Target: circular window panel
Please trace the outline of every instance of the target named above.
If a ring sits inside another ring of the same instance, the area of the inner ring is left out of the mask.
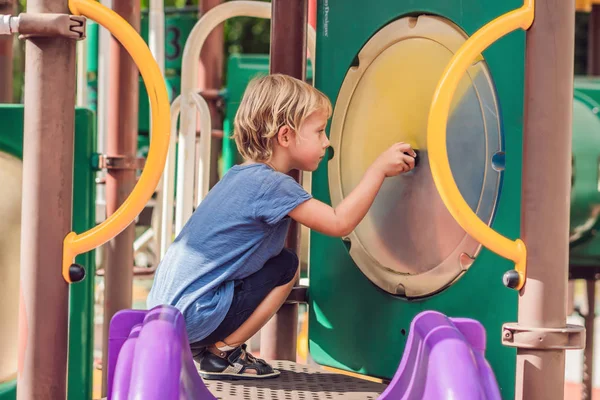
[[[373,283],[390,293],[411,298],[428,296],[448,286],[467,270],[480,250],[480,244],[469,237],[448,212],[435,187],[430,170],[426,144],[428,113],[436,86],[445,68],[453,55],[468,37],[453,24],[443,19],[430,16],[402,18],[389,24],[372,37],[362,49],[343,81],[333,116],[330,134],[333,156],[329,163],[329,185],[333,205],[337,206],[359,183],[367,169],[383,151],[396,142],[410,143],[420,154],[415,170],[396,177],[386,179],[366,217],[349,237],[351,255],[356,264]],[[452,172],[459,189],[466,201],[482,220],[489,224],[492,218],[499,191],[501,169],[492,161],[503,157],[497,102],[490,74],[483,59],[479,59],[470,68],[457,89],[451,108],[447,131],[447,147]]]

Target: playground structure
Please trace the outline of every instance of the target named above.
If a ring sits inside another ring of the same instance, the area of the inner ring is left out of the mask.
[[[422,310],[438,310],[450,316],[468,317],[467,325],[483,324],[488,336],[504,340],[484,340],[480,330],[471,336],[461,329],[461,321],[436,319],[423,332],[439,329],[468,339],[468,351],[481,356],[485,350],[498,386],[483,376],[468,380],[491,397],[502,398],[554,398],[562,397],[564,349],[583,347],[582,328],[565,325],[566,281],[568,250],[567,232],[571,232],[571,247],[592,250],[594,205],[591,174],[577,171],[588,166],[575,147],[574,201],[581,211],[568,227],[569,204],[564,204],[570,181],[571,126],[572,76],[572,9],[557,3],[538,0],[533,28],[534,2],[452,2],[424,1],[417,10],[390,0],[378,9],[363,10],[364,23],[357,27],[346,24],[359,6],[354,0],[320,2],[316,42],[315,85],[329,95],[336,107],[331,124],[332,151],[330,161],[311,176],[313,196],[335,205],[371,158],[394,140],[410,141],[424,156],[414,173],[387,186],[363,226],[343,241],[312,233],[310,248],[310,344],[312,357],[321,364],[392,380],[388,388],[370,387],[381,398],[399,398],[397,393],[419,395],[435,389],[435,382],[417,378],[410,390],[402,384],[413,340],[419,341],[418,322],[428,320]],[[51,295],[83,275],[72,258],[107,241],[134,220],[158,185],[165,159],[168,172],[174,169],[174,134],[169,140],[168,95],[159,71],[140,39],[114,14],[85,0],[71,1],[71,13],[81,13],[110,29],[137,59],[152,102],[153,132],[147,164],[131,198],[111,217],[88,233],[72,234],[69,204],[56,204],[61,223],[40,211],[48,206],[32,199],[34,189],[46,199],[70,197],[69,162],[69,145],[43,136],[40,131],[64,135],[72,117],[40,106],[46,100],[26,96],[25,112],[44,111],[44,117],[25,124],[25,150],[34,144],[52,161],[59,154],[64,163],[32,167],[25,156],[24,174],[49,174],[42,188],[24,187],[24,205],[40,220],[51,219],[57,231],[40,231],[34,221],[24,217],[22,227],[37,239],[28,241],[37,260],[20,257],[31,281],[22,283],[27,327],[39,327],[32,312],[45,313],[49,305],[36,303],[35,281],[53,287]],[[123,332],[132,339],[120,349],[112,344],[109,367],[109,386],[119,379],[121,392],[108,391],[114,398],[158,387],[177,399],[181,393],[171,384],[185,374],[193,384],[185,390],[211,396],[191,366],[177,313],[168,308],[122,315],[135,315]],[[202,110],[200,170],[194,178],[195,166],[180,160],[179,171],[193,185],[178,186],[175,229],[186,221],[194,203],[206,195],[208,140],[207,107],[192,82],[182,83],[182,136],[195,134],[194,106]],[[49,351],[42,339],[26,341],[25,354],[45,353],[37,369],[26,356],[19,379],[19,398],[43,398],[62,391],[60,382],[50,388],[37,384],[45,377],[64,378],[67,342]],[[288,9],[287,19],[299,20],[287,26],[295,46],[272,43],[272,68],[304,79],[306,22]],[[578,91],[572,113],[590,119],[585,128],[597,123],[594,100]],[[56,104],[56,92],[46,87],[51,68],[28,72],[28,93],[51,91]],[[42,317],[58,321],[51,328],[67,331],[66,292],[57,296],[59,315]],[[274,322],[275,330],[263,337],[265,344],[283,334],[282,322],[296,311],[289,303]],[[289,333],[272,352],[284,359],[292,357],[295,336]],[[159,348],[168,360],[187,360],[184,366],[144,359],[144,350]],[[544,35],[551,16],[561,21],[553,44]],[[142,364],[165,367],[169,373],[144,375]],[[366,127],[376,125],[380,138],[362,142]],[[63,282],[53,270],[40,268],[61,259]],[[255,16],[268,17],[272,5],[259,2]],[[408,240],[415,240],[414,250],[404,247],[402,253],[389,251]],[[436,369],[449,378],[451,370],[431,361],[431,377]],[[55,130],[49,122],[58,115],[67,128]],[[523,238],[522,244],[494,235],[488,226],[508,237]],[[543,370],[543,376],[529,375],[528,362]],[[163,221],[169,221],[169,196],[164,197]],[[173,337],[156,345],[157,329]],[[422,335],[425,348],[443,356],[442,347],[430,346]],[[253,2],[230,2],[226,6],[239,10]],[[174,193],[173,182],[165,178],[163,193]],[[476,168],[465,167],[463,154],[470,154]],[[287,51],[284,67],[276,58],[283,46]],[[66,236],[64,258],[55,238]],[[68,68],[53,79],[68,79],[74,68]],[[390,209],[397,227],[384,225]],[[406,68],[392,83],[388,77],[398,68]],[[93,261],[78,261],[93,275]],[[171,124],[176,123],[177,107],[171,106]],[[178,155],[189,152],[195,160],[190,142]],[[506,271],[506,285],[522,290],[513,292],[501,284]],[[40,254],[44,241],[54,252]],[[552,179],[540,180],[539,171],[546,171]],[[282,21],[274,11],[273,30]],[[192,54],[197,60],[201,45],[195,44]],[[41,45],[39,57],[52,57]],[[519,28],[528,31],[511,33],[494,44],[495,40]],[[169,234],[163,234],[161,247],[167,246]],[[420,113],[402,114],[405,109],[418,109]],[[412,227],[400,236],[398,226]],[[428,216],[422,205],[436,210]],[[446,122],[439,115],[449,116],[446,142]],[[90,228],[72,226],[75,233]],[[377,105],[361,114],[355,110]],[[377,90],[384,79],[387,91]],[[420,365],[414,356],[407,365]],[[522,256],[527,248],[527,270]],[[295,330],[292,319],[286,329]]]

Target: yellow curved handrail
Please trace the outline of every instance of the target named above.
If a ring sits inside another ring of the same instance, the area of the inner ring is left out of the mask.
[[[518,239],[513,241],[499,234],[483,222],[479,218],[470,208],[460,193],[452,174],[448,158],[446,143],[446,131],[448,116],[453,96],[462,77],[472,63],[484,50],[501,37],[519,28],[527,31],[533,22],[534,16],[534,0],[525,0],[523,6],[499,17],[484,26],[465,42],[453,57],[445,70],[436,88],[430,110],[428,121],[427,144],[429,155],[430,166],[435,184],[446,207],[457,222],[469,235],[494,252],[515,262],[516,270],[519,275],[519,282],[514,289],[520,290],[524,285],[526,274],[526,247],[522,240]]]
[[[74,15],[82,15],[93,20],[107,29],[123,46],[132,57],[140,72],[144,81],[150,101],[152,120],[152,138],[145,167],[137,184],[131,194],[115,212],[101,224],[81,234],[71,232],[65,237],[63,245],[63,257],[62,274],[66,282],[70,283],[69,269],[75,257],[102,245],[123,231],[137,216],[151,197],[159,182],[165,163],[169,147],[170,127],[170,108],[166,86],[159,68],[146,44],[136,31],[121,17],[115,12],[92,0],[69,0],[69,8]]]

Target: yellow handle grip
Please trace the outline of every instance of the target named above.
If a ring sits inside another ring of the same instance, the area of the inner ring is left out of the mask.
[[[137,184],[131,194],[119,208],[108,218],[102,223],[86,232],[79,234],[71,232],[65,237],[63,245],[63,257],[62,274],[66,282],[71,283],[69,269],[75,257],[102,245],[123,231],[139,214],[152,195],[160,180],[168,152],[170,131],[170,108],[166,86],[159,68],[146,44],[136,31],[122,18],[116,13],[93,0],[69,0],[69,8],[74,15],[82,15],[97,22],[109,31],[124,47],[132,57],[140,72],[144,81],[150,101],[152,132],[152,138],[145,167]]]
[[[428,120],[427,144],[429,155],[430,166],[435,184],[446,207],[457,222],[466,232],[483,245],[498,254],[515,262],[517,271],[519,275],[519,281],[514,289],[520,290],[524,285],[526,273],[526,246],[520,239],[513,241],[499,234],[483,222],[479,218],[470,208],[460,193],[452,174],[448,158],[446,143],[446,131],[448,116],[452,99],[462,77],[474,60],[490,45],[505,35],[519,28],[526,30],[533,24],[534,14],[534,0],[525,0],[524,5],[518,9],[505,14],[484,26],[465,42],[453,57],[444,72],[434,94]]]

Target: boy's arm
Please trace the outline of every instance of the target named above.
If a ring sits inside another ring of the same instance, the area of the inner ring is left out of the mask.
[[[327,204],[313,198],[301,204],[289,213],[290,217],[313,230],[332,236],[346,236],[351,233],[364,217],[371,206],[386,176],[372,167],[365,174],[359,184],[335,209]]]
[[[400,143],[393,146],[381,155],[378,159],[367,171],[357,186],[335,209],[315,199],[311,199],[301,204],[288,214],[292,218],[298,222],[312,229],[327,235],[340,237],[349,235],[365,216],[372,204],[385,178],[390,176],[394,176],[410,170],[414,167],[414,159],[416,155],[409,145]]]

